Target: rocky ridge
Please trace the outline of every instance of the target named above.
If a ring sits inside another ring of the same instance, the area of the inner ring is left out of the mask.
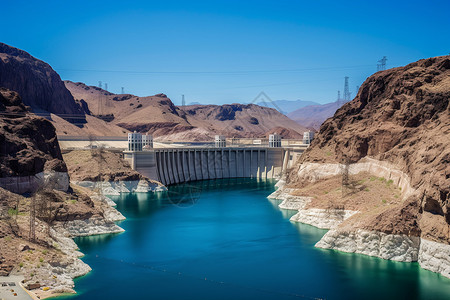
[[[364,172],[377,176],[399,191],[391,205],[385,205],[344,218],[328,232],[316,246],[377,256],[388,259],[404,261],[418,261],[422,267],[450,277],[450,264],[447,256],[436,253],[450,253],[449,193],[450,189],[450,56],[444,56],[417,61],[407,66],[379,72],[369,77],[361,87],[356,98],[339,109],[333,117],[324,122],[310,148],[303,154],[298,163],[286,176],[286,183],[273,197],[290,198],[305,197],[309,194],[295,195],[297,191],[302,191],[306,185],[316,186],[328,178],[339,177],[348,162],[350,176]],[[305,212],[301,212],[297,221],[304,222]],[[321,222],[325,216],[314,215],[319,218],[309,223]],[[367,204],[362,201],[356,209],[362,208]],[[346,210],[345,201],[340,210]]]
[[[168,140],[211,141],[217,133],[233,137],[266,137],[267,132],[277,130],[286,138],[299,138],[306,129],[274,109],[252,104],[199,105],[177,106],[164,94],[159,94],[147,97],[140,97],[129,94],[113,94],[101,89],[78,82],[65,81],[65,85],[69,89],[76,100],[83,103],[84,107],[94,116],[105,119],[111,124],[119,126],[130,131],[150,132],[158,140]]]
[[[53,125],[47,120],[41,117],[37,117],[32,114],[28,113],[21,100],[20,96],[15,92],[0,87],[0,181],[0,185],[10,190],[22,193],[35,191],[45,177],[51,173],[56,174],[62,180],[59,189],[67,191],[68,185],[67,167],[63,160]]]
[[[70,122],[82,124],[86,122],[83,111],[80,106],[76,103],[70,92],[66,89],[59,75],[46,63],[32,56],[28,53],[24,51],[0,42],[0,87],[4,87],[20,94],[25,105],[30,106],[33,111],[41,113],[53,113],[61,116]]]

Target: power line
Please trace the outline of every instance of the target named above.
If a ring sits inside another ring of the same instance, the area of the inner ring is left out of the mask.
[[[320,71],[339,70],[359,68],[363,68],[373,66],[371,65],[356,65],[354,66],[326,67],[309,68],[297,69],[289,69],[267,70],[247,70],[225,71],[148,71],[126,70],[119,70],[85,69],[77,69],[55,68],[55,70],[62,71],[84,72],[113,73],[141,74],[243,74],[266,73],[278,73],[301,72]]]

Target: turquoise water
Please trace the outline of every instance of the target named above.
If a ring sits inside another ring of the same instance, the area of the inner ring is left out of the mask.
[[[74,299],[271,299],[308,299],[315,298],[338,299],[450,299],[450,280],[440,275],[421,269],[417,263],[400,263],[361,255],[314,248],[314,244],[327,232],[308,225],[289,223],[291,213],[277,209],[277,203],[266,198],[274,189],[274,182],[251,179],[234,179],[199,182],[171,187],[167,193],[153,194],[125,194],[112,199],[117,202],[117,207],[128,219],[119,225],[127,231],[121,234],[77,238],[76,242],[86,256],[82,259],[92,267],[93,271],[75,281],[78,295],[67,298]]]

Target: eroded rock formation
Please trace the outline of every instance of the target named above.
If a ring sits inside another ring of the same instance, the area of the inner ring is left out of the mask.
[[[86,122],[82,108],[76,103],[72,95],[66,88],[59,75],[46,63],[32,56],[28,53],[0,42],[0,86],[18,92],[22,98],[24,104],[31,107],[33,110],[41,112],[43,111],[56,114],[66,119],[70,122],[81,124]]]
[[[48,120],[27,113],[19,95],[15,92],[0,87],[0,178],[11,177],[33,176],[44,171],[67,172],[67,168],[63,160],[53,125]]]
[[[360,211],[332,228],[316,246],[366,254],[402,261],[418,261],[423,267],[450,277],[450,264],[447,257],[435,253],[450,253],[450,105],[450,55],[421,60],[405,66],[375,73],[365,81],[354,100],[340,108],[333,117],[324,122],[309,149],[304,153],[295,167],[286,175],[286,184],[278,193],[282,198],[289,199],[284,193],[291,195],[295,190],[299,191],[310,183],[318,184],[325,179],[340,176],[348,162],[349,175],[366,172],[387,183],[387,192],[393,192],[389,184],[395,185],[398,192],[393,203],[379,203],[369,209],[363,195],[356,206],[351,208]],[[310,204],[307,211],[299,211],[298,218],[301,223],[304,215],[312,216],[314,205]],[[343,197],[341,210],[348,209]],[[308,193],[291,197],[309,197]],[[382,200],[384,196],[380,194],[373,196]]]

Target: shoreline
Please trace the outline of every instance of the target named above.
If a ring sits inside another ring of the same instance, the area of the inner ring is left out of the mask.
[[[349,228],[340,228],[339,225],[349,218],[359,213],[359,211],[340,209],[305,208],[310,201],[312,197],[291,195],[296,189],[287,187],[284,177],[276,185],[277,189],[266,198],[283,201],[277,206],[281,209],[297,211],[290,219],[291,222],[297,222],[323,229],[329,229],[314,247],[325,249],[331,249],[349,253],[357,253],[402,262],[418,262],[422,269],[432,271],[450,279],[450,245],[429,240],[419,236],[412,236],[404,234],[388,234],[384,232],[353,227]],[[409,177],[402,172],[392,167],[387,163],[368,158],[361,163],[350,165],[349,173],[354,175],[365,171],[378,176],[385,176],[393,181],[402,188],[403,199],[416,193],[415,189],[411,187]],[[341,167],[337,164],[319,164],[307,163],[299,168],[298,177],[312,182],[338,175]]]
[[[145,193],[162,191],[167,188],[158,186],[154,187],[145,186],[138,181],[129,183],[118,182],[114,183],[108,182],[97,183],[91,182],[88,184],[93,188],[89,188],[93,194],[89,196],[96,203],[102,207],[104,215],[103,218],[94,217],[82,220],[77,220],[64,222],[60,222],[52,226],[51,231],[51,237],[58,245],[60,251],[65,254],[65,261],[61,262],[57,261],[53,262],[41,267],[40,271],[46,274],[46,276],[36,276],[33,281],[39,282],[40,288],[29,290],[26,291],[35,299],[40,299],[57,298],[64,296],[76,294],[74,279],[82,277],[88,274],[93,269],[81,259],[84,255],[80,252],[78,247],[73,238],[78,237],[112,234],[119,234],[126,231],[116,223],[127,219],[115,208],[116,203],[105,195],[97,193],[94,189],[100,187],[114,195],[122,193]],[[129,190],[122,187],[133,186],[137,188]],[[45,292],[42,287],[52,287]],[[121,188],[115,191],[114,187]],[[44,279],[51,277],[52,280]]]
[[[293,222],[298,222],[308,224],[317,228],[326,229],[330,229],[314,247],[326,249],[334,249],[340,251],[358,253],[381,258],[405,262],[418,262],[420,266],[424,269],[439,273],[446,277],[444,273],[450,270],[439,264],[431,263],[426,268],[425,264],[428,260],[427,255],[436,251],[436,247],[435,242],[425,240],[424,245],[421,238],[412,239],[406,248],[404,258],[402,255],[384,256],[376,253],[377,245],[364,252],[357,250],[365,248],[365,242],[361,245],[353,247],[341,248],[331,243],[325,243],[325,236],[331,237],[331,241],[336,240],[330,232],[335,232],[337,227],[345,220],[358,213],[357,211],[353,211],[336,209],[331,210],[317,209],[305,209],[306,204],[310,201],[310,197],[295,196],[288,194],[295,189],[286,188],[284,180],[280,179],[275,185],[278,189],[266,198],[274,199],[282,202],[277,204],[277,208],[298,212],[289,219]],[[71,277],[72,287],[70,290],[59,291],[51,290],[45,292],[40,289],[37,292],[29,291],[41,299],[50,298],[56,298],[72,294],[75,294],[73,279],[84,276],[89,273],[92,269],[80,259],[83,255],[79,250],[77,244],[73,241],[73,237],[117,233],[125,232],[115,222],[125,220],[122,214],[114,208],[115,203],[106,196],[94,193],[91,197],[105,204],[118,214],[119,218],[113,221],[115,230],[106,230],[101,228],[102,224],[91,222],[84,222],[80,220],[83,224],[71,224],[59,227],[55,225],[55,235],[60,237],[61,243],[67,243],[68,245],[66,249],[69,254],[88,267],[82,272],[78,273]],[[393,238],[393,240],[402,242],[404,237],[393,237],[384,233],[387,237],[384,243],[388,249],[391,244],[395,244],[388,238]],[[360,232],[359,236],[368,236],[368,241],[378,240],[372,237],[379,234],[375,233]],[[343,240],[342,244],[357,240],[353,235],[349,240]],[[304,215],[310,216],[310,222],[305,222]],[[450,258],[450,247],[443,253],[448,253]],[[422,244],[428,248],[423,250]],[[303,210],[303,214],[299,212]],[[87,228],[91,230],[84,230]]]

